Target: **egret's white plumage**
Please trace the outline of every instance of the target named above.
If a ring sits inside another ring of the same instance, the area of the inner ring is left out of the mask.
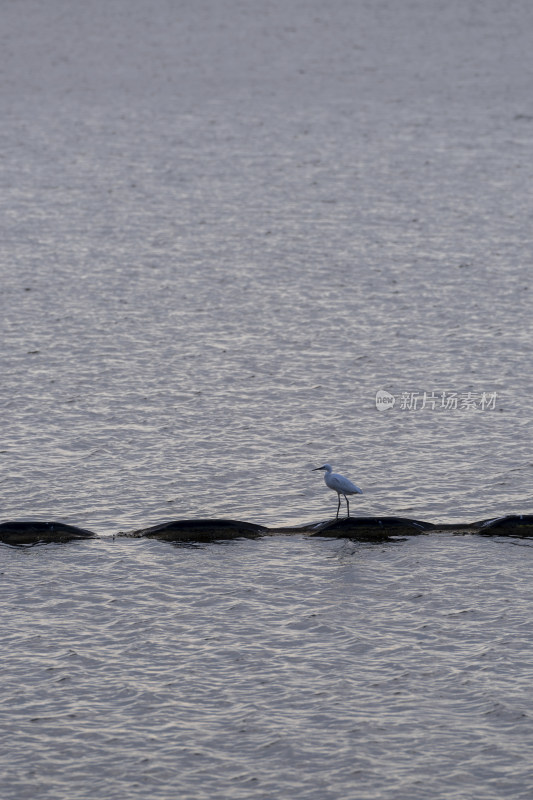
[[[330,464],[326,463],[319,467],[312,470],[313,471],[324,470],[324,477],[326,485],[331,489],[337,492],[338,496],[338,504],[336,518],[338,519],[341,501],[340,498],[342,494],[344,496],[347,504],[347,515],[349,518],[349,503],[347,495],[359,494],[363,494],[362,489],[357,486],[347,478],[337,473],[334,473]]]

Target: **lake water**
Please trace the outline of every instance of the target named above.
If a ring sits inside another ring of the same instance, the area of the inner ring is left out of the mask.
[[[277,527],[324,519],[335,512],[337,498],[311,469],[327,460],[365,490],[351,503],[352,513],[408,516],[435,522],[471,521],[504,514],[532,512],[531,399],[531,199],[533,128],[531,27],[533,8],[526,0],[502,3],[278,0],[66,2],[6,2],[0,10],[2,124],[0,212],[2,465],[2,519],[53,519],[92,529],[100,540],[18,549],[1,545],[4,622],[1,652],[2,784],[6,799],[173,798],[378,800],[530,798],[533,792],[533,728],[530,546],[527,540],[436,535],[380,545],[294,536],[186,547],[155,541],[113,538],[114,533],[173,519],[223,516]],[[379,389],[395,398],[389,411],[375,408]]]

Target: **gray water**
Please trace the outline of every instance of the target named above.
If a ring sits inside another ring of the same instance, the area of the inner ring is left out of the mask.
[[[0,7],[2,348],[2,519],[54,519],[94,530],[101,538],[89,542],[18,549],[2,546],[1,781],[5,798],[261,798],[389,800],[420,798],[529,798],[533,793],[533,731],[530,546],[527,541],[438,535],[379,545],[285,537],[193,547],[112,538],[116,532],[176,518],[214,516],[288,526],[331,516],[337,500],[311,468],[327,460],[365,490],[351,505],[354,514],[396,514],[441,522],[470,521],[508,513],[531,513],[531,200],[533,125],[530,3],[302,1],[95,2],[15,2]],[[378,389],[395,396],[387,412],[375,408]]]

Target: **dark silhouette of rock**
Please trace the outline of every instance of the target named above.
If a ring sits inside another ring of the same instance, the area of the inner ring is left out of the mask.
[[[507,516],[484,520],[473,524],[472,527],[476,533],[483,535],[512,536],[517,537],[529,537],[533,536],[533,515],[507,515]]]
[[[442,532],[491,536],[533,537],[533,515],[522,514],[505,516],[467,523],[434,523],[407,518],[391,516],[375,517],[349,517],[282,527],[268,527],[253,523],[227,519],[203,519],[175,520],[117,535],[138,538],[155,538],[170,542],[207,542],[243,538],[256,538],[260,536],[299,535],[318,537],[345,538],[364,541],[386,541],[392,537],[403,537]],[[28,545],[54,542],[59,543],[96,537],[95,532],[54,521],[30,521],[0,522],[0,541],[12,545]]]
[[[61,543],[79,539],[95,538],[96,534],[91,531],[62,523],[53,521],[9,521],[0,524],[0,541],[13,545],[28,545],[40,543]]]
[[[329,521],[314,529],[310,535],[314,536],[346,538],[365,540],[385,540],[391,536],[411,536],[427,533],[436,527],[431,523],[407,518],[390,516],[392,517],[348,517]]]
[[[205,542],[217,540],[241,538],[253,538],[268,533],[268,529],[260,525],[240,521],[223,519],[195,519],[191,520],[175,520],[147,528],[137,530],[125,536],[154,538],[174,542]]]

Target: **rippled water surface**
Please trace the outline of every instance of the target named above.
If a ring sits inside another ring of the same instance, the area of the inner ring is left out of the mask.
[[[532,752],[530,547],[527,541],[437,535],[378,545],[288,536],[187,548],[155,541],[112,539],[115,533],[180,517],[229,517],[277,527],[328,518],[337,500],[311,468],[328,460],[365,490],[351,505],[356,514],[399,514],[439,523],[531,512],[531,323],[532,5],[528,2],[335,2],[114,0],[88,3],[5,2],[0,10],[1,174],[0,211],[2,472],[1,519],[59,520],[96,531],[100,540],[20,549],[0,545],[4,618],[2,649],[2,784],[6,798],[290,798],[296,799],[529,798],[533,793]],[[375,408],[378,389],[396,399],[388,412]]]
[[[4,548],[2,602],[4,610],[2,661],[5,761],[2,784],[7,797],[188,797],[329,798],[529,797],[533,786],[532,622],[531,615],[532,556],[528,542],[437,535],[384,545],[280,537],[185,548],[151,540],[103,540],[68,546],[51,545],[20,551]]]

